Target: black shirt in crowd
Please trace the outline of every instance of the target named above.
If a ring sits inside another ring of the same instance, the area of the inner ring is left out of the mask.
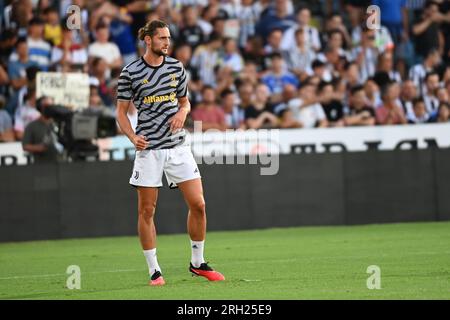
[[[331,122],[336,122],[342,119],[344,115],[344,108],[341,102],[337,100],[334,100],[328,103],[322,103],[322,106],[325,113],[327,117],[327,120]]]

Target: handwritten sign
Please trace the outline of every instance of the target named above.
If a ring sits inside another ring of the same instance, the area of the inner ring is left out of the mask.
[[[63,105],[73,110],[77,110],[89,107],[89,78],[87,74],[81,73],[70,73],[48,72],[40,72],[37,74],[36,85],[36,97],[39,98],[43,96],[48,96],[53,98],[55,103]]]

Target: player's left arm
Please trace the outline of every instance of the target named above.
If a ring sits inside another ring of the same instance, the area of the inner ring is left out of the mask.
[[[191,106],[189,100],[187,96],[179,98],[178,99],[179,105],[179,109],[177,113],[169,120],[171,131],[174,132],[184,127],[185,120],[191,109]]]
[[[179,108],[178,112],[169,120],[170,125],[170,129],[173,133],[184,127],[185,120],[191,109],[191,105],[189,101],[188,94],[188,83],[186,71],[180,62],[181,70],[182,70],[179,79],[176,94],[178,100]]]

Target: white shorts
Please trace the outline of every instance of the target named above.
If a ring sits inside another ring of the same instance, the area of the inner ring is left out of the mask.
[[[163,172],[165,173],[166,179],[170,188],[177,188],[177,184],[190,180],[201,178],[200,173],[196,162],[191,151],[190,146],[186,145],[182,145],[177,147],[169,149],[136,151],[136,156],[134,162],[133,172],[129,182],[132,186],[151,187],[162,187],[162,180]]]

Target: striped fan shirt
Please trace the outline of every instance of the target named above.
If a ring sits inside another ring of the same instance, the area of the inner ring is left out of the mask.
[[[138,119],[136,129],[136,134],[145,136],[150,146],[146,149],[169,149],[177,146],[183,143],[186,135],[184,128],[175,133],[171,133],[169,121],[179,110],[178,102],[178,98],[184,97],[188,95],[187,88],[187,81],[186,72],[181,62],[171,57],[165,56],[163,62],[158,66],[151,66],[142,57],[124,67],[119,78],[117,98],[119,100],[133,101],[138,111]]]

